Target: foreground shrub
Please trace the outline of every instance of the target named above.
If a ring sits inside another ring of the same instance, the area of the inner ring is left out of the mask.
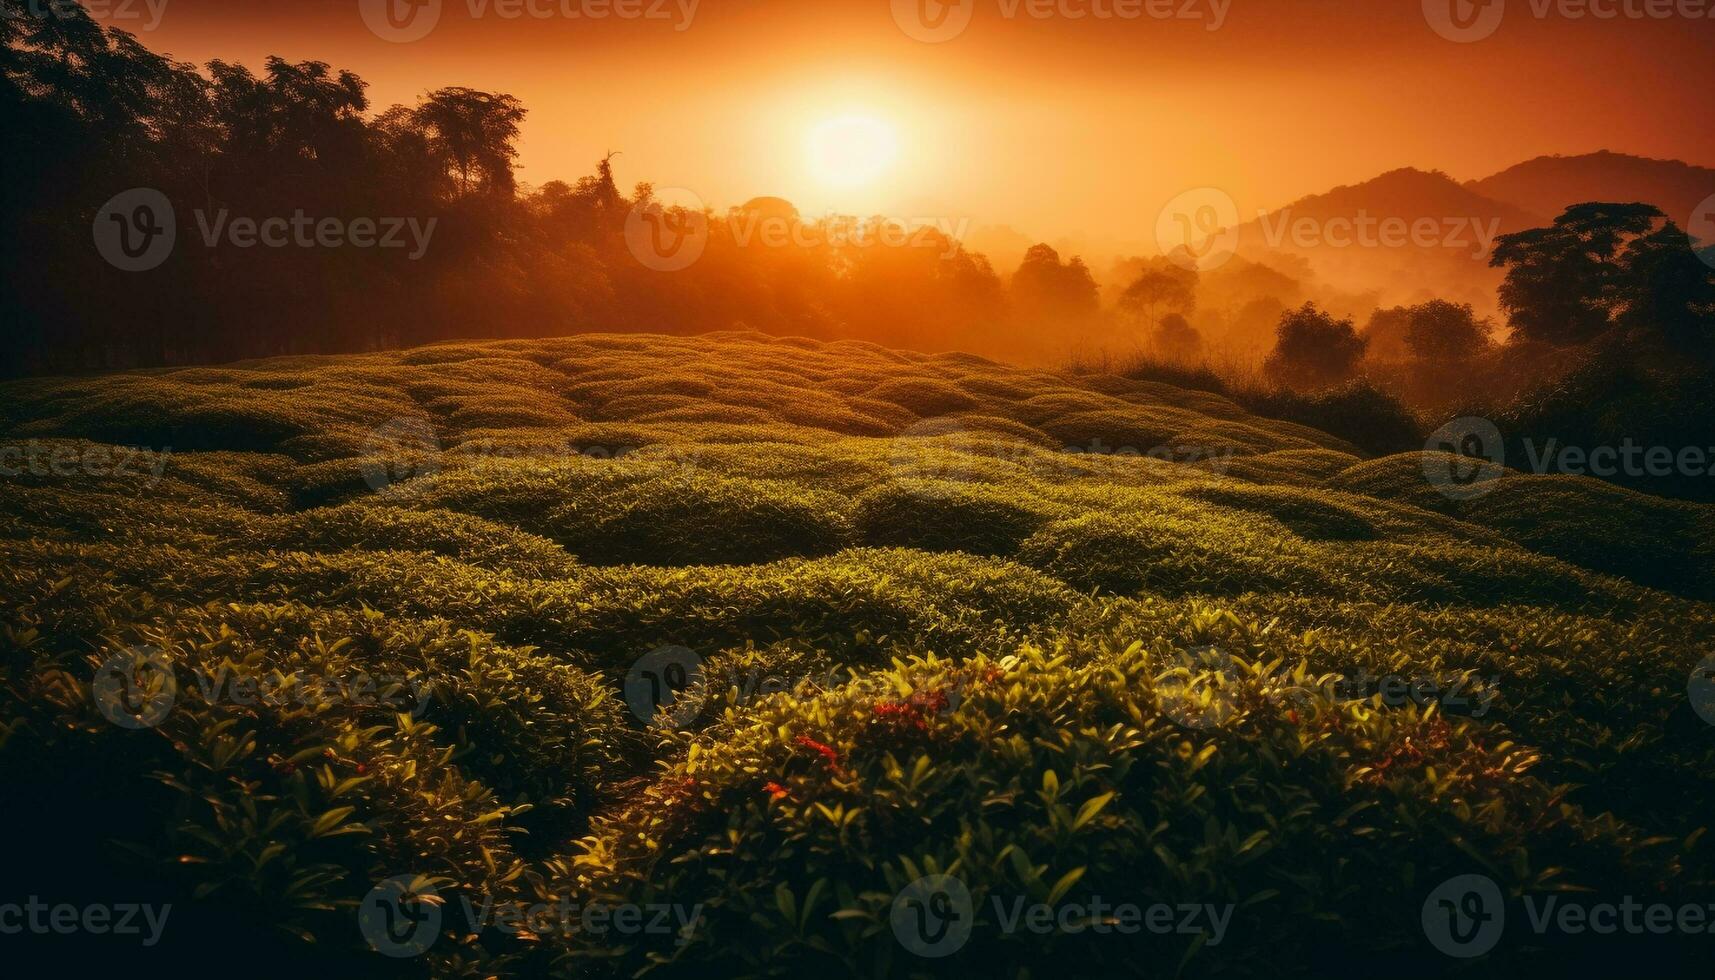
[[[1471,869],[1475,849],[1508,891],[1538,893],[1591,880],[1664,881],[1645,841],[1560,803],[1563,792],[1530,776],[1536,755],[1431,709],[1382,712],[1363,702],[1330,701],[1307,674],[1282,674],[1234,660],[1214,669],[1159,642],[1107,653],[1081,667],[1030,650],[1001,660],[923,661],[806,700],[777,696],[709,731],[629,809],[605,822],[561,868],[562,888],[614,902],[695,904],[702,914],[692,933],[626,942],[615,973],[650,965],[664,977],[850,971],[866,975],[1049,976],[1073,962],[1090,975],[1151,974],[1164,963],[1193,974],[1273,976],[1281,962],[1352,966],[1401,950],[1431,956],[1420,921],[1424,895],[1436,882]],[[1042,934],[1005,926],[1017,903],[1041,903],[1057,911],[1095,901],[1216,907],[1232,917],[1223,930],[1127,935],[1051,927]],[[895,936],[912,925],[912,882],[936,874],[956,877],[969,894],[970,937],[944,960],[918,960]],[[571,946],[573,961],[598,964],[616,952],[611,943]],[[1524,948],[1502,955],[1533,963]]]

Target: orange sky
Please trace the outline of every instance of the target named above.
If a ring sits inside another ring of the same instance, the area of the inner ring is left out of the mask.
[[[1475,178],[1539,154],[1613,150],[1714,164],[1715,20],[1535,17],[1532,0],[1511,0],[1493,37],[1454,44],[1432,31],[1418,0],[966,0],[973,18],[953,40],[925,44],[902,29],[929,0],[883,0],[700,0],[686,25],[686,0],[528,0],[549,17],[501,17],[503,6],[527,0],[445,0],[437,26],[419,42],[389,44],[367,28],[355,0],[166,0],[157,30],[138,32],[150,47],[196,63],[219,57],[257,65],[266,54],[328,61],[367,78],[378,108],[448,84],[516,94],[531,109],[522,140],[521,178],[530,184],[585,174],[606,150],[624,151],[615,163],[621,181],[686,187],[719,207],[765,193],[788,197],[813,216],[830,208],[1017,228],[1034,238],[1109,243],[1145,241],[1163,203],[1188,187],[1219,186],[1249,212],[1408,164]],[[898,152],[874,182],[842,187],[810,163],[809,133],[823,120],[844,116],[877,120],[895,133]],[[605,9],[613,3],[664,7],[668,19],[568,18],[559,11]],[[1196,19],[1096,16],[1146,4],[1193,13]],[[1086,13],[1082,18],[1030,15],[1031,8]],[[1647,0],[1593,0],[1598,6]],[[134,31],[141,21],[110,20]]]

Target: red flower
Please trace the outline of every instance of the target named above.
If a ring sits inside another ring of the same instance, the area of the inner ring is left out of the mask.
[[[839,756],[836,750],[832,747],[816,740],[807,735],[801,734],[795,738],[796,744],[810,749],[821,755],[831,768],[839,769]]]
[[[772,800],[779,800],[789,795],[789,791],[783,786],[777,782],[771,780],[765,784],[764,788]]]

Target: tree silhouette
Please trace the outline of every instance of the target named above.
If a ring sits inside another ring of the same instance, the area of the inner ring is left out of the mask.
[[[1404,340],[1407,348],[1416,360],[1441,364],[1460,363],[1487,352],[1490,346],[1491,325],[1485,320],[1478,319],[1471,304],[1456,304],[1443,300],[1433,300],[1407,309],[1407,325]]]
[[[1617,322],[1626,328],[1657,331],[1670,342],[1681,349],[1707,354],[1715,337],[1715,269],[1697,254],[1688,235],[1669,220],[1659,230],[1630,241],[1624,256],[1625,271],[1616,290]]]
[[[1358,336],[1351,319],[1337,319],[1309,302],[1302,307],[1285,313],[1278,324],[1275,348],[1265,361],[1264,372],[1271,380],[1288,387],[1313,390],[1337,385],[1353,378],[1365,349],[1364,341]]]
[[[1164,315],[1151,335],[1152,344],[1157,353],[1170,361],[1187,362],[1196,360],[1202,351],[1202,336],[1179,312]]]
[[[1028,249],[1011,282],[1011,295],[1021,317],[1028,322],[1042,324],[1065,323],[1085,323],[1093,320],[1099,309],[1099,294],[1093,277],[1081,259],[1075,256],[1063,264],[1057,251],[1045,244],[1037,244]]]
[[[1508,269],[1498,295],[1517,337],[1562,346],[1584,343],[1610,327],[1612,303],[1624,273],[1617,256],[1625,240],[1646,233],[1662,213],[1654,207],[1642,204],[1583,203],[1568,209],[1548,227],[1499,236],[1491,258],[1491,265]]]
[[[1192,270],[1156,267],[1146,270],[1133,281],[1120,296],[1118,303],[1121,310],[1143,320],[1148,332],[1153,333],[1157,323],[1157,309],[1162,308],[1185,314],[1195,309],[1196,272]]]
[[[513,162],[517,154],[515,143],[526,112],[521,103],[510,95],[497,95],[454,86],[432,92],[414,112],[415,121],[428,135],[428,145],[456,182],[459,196],[477,192],[492,195],[510,195],[515,189]]]

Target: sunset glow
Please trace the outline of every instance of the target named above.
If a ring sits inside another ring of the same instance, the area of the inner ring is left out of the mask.
[[[858,115],[848,115],[829,119],[815,126],[808,135],[807,145],[810,168],[820,181],[837,188],[855,188],[871,186],[889,175],[899,153],[897,134],[889,125],[874,118]]]

